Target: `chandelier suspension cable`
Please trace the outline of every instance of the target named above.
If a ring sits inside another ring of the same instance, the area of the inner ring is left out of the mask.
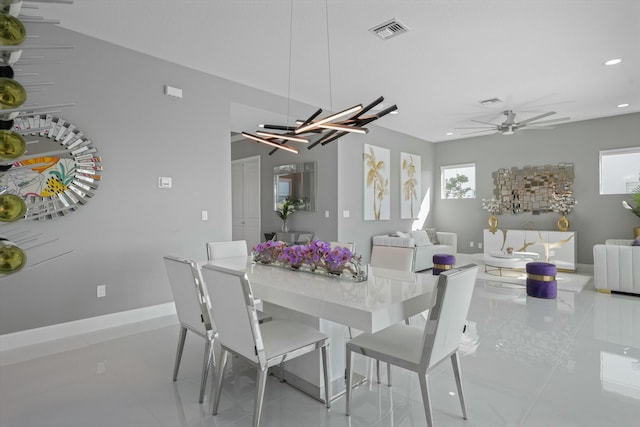
[[[329,90],[329,108],[333,113],[332,86],[331,60],[330,47],[329,23],[328,4],[328,0],[325,0],[326,29],[327,45],[328,74]]]
[[[290,94],[291,87],[291,80],[292,58],[292,50],[293,16],[293,0],[290,0],[290,16],[289,39],[289,52],[288,75],[287,102],[287,116],[286,125],[289,126],[290,117],[291,92]]]

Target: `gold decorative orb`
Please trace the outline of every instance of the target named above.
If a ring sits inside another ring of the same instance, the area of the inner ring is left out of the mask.
[[[0,109],[14,109],[19,107],[26,101],[27,95],[26,91],[22,85],[15,80],[7,78],[0,78]]]
[[[26,264],[27,258],[23,250],[7,240],[0,241],[0,274],[5,274],[17,272]]]
[[[569,229],[570,224],[568,218],[564,215],[562,215],[558,221],[557,224],[559,230],[565,232],[563,231],[568,231]]]
[[[2,194],[0,197],[0,221],[7,222],[12,222],[20,219],[24,217],[26,213],[27,209],[25,201],[20,197],[16,195],[10,194]]]
[[[6,13],[0,13],[0,45],[14,46],[23,43],[26,37],[26,29],[22,22],[17,18]]]
[[[23,137],[16,132],[8,130],[0,130],[0,159],[15,159],[23,155],[26,150],[26,143]]]

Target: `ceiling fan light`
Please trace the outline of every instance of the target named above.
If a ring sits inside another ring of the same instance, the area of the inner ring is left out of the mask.
[[[621,103],[623,104],[619,104],[618,103],[617,108],[624,108],[630,106],[630,104],[628,103]]]

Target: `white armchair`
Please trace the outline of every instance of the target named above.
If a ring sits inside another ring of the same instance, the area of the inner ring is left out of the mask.
[[[623,293],[640,294],[640,246],[631,246],[633,240],[610,239],[603,244],[598,244],[593,247],[594,265],[594,280],[595,286],[598,291],[608,293],[612,292]]]

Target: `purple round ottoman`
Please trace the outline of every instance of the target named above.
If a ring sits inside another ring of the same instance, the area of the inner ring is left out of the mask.
[[[557,295],[556,267],[554,264],[542,262],[531,262],[526,264],[527,279],[526,280],[526,287],[527,295],[538,298],[555,299]]]
[[[434,254],[432,259],[433,261],[433,267],[432,271],[433,275],[438,275],[442,272],[455,268],[455,256],[450,254]]]

